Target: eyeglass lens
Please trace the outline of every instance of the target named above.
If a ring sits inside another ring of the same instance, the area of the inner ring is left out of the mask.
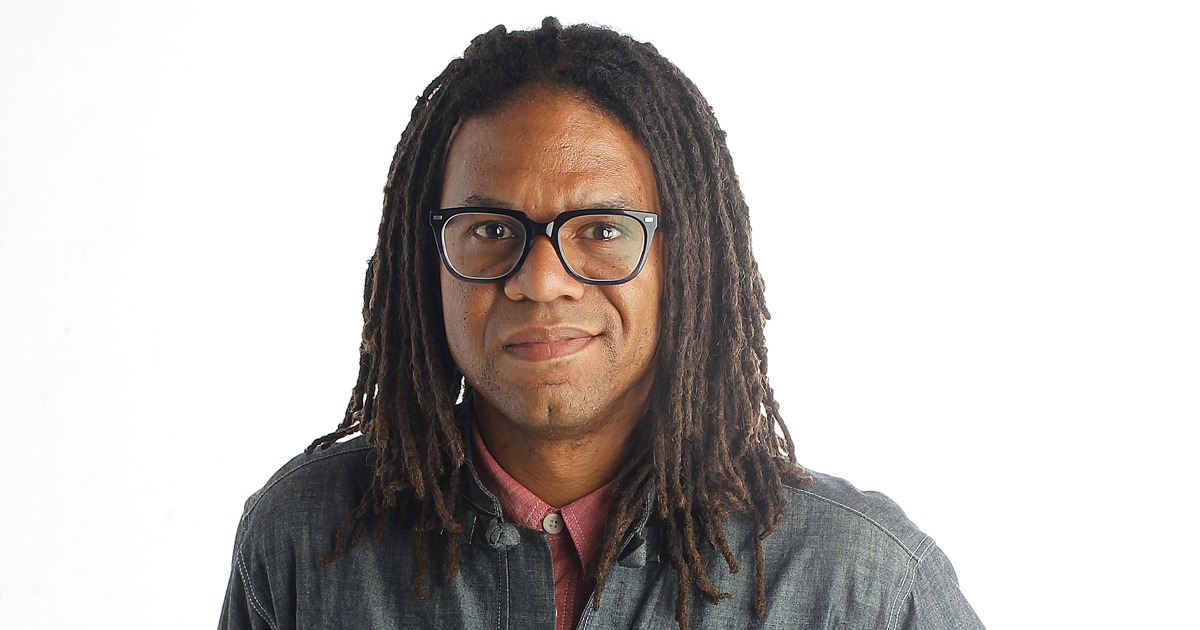
[[[646,239],[645,229],[637,218],[616,214],[598,214],[573,217],[553,229],[553,237],[557,240],[564,264],[577,275],[589,280],[604,281],[624,279],[632,274],[642,257]],[[443,244],[448,261],[459,274],[474,279],[494,279],[509,273],[520,262],[527,236],[525,227],[520,221],[507,215],[482,212],[455,214],[443,226]]]

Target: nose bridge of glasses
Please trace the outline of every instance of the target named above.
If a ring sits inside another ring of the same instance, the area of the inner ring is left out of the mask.
[[[547,222],[539,222],[529,218],[526,215],[528,238],[532,241],[536,236],[543,235],[552,241],[554,240],[554,235],[557,225],[558,217]]]
[[[547,222],[540,222],[530,219],[526,214],[525,218],[526,226],[526,241],[525,245],[526,253],[526,259],[533,254],[533,250],[537,242],[537,237],[544,236],[549,246],[561,265],[566,269],[567,263],[563,258],[561,250],[556,240],[557,217]],[[522,261],[519,266],[524,267],[526,262]]]
[[[568,272],[566,268],[567,264],[563,257],[560,249],[554,241],[551,230],[546,229],[546,225],[540,225],[537,230],[532,231],[528,237],[528,241],[526,247],[528,251],[524,259],[520,264],[521,268],[527,267],[530,258],[534,256],[538,243],[538,237],[544,237],[545,247],[551,250],[540,255],[549,255],[555,259],[564,272]],[[522,271],[519,268],[517,272]]]

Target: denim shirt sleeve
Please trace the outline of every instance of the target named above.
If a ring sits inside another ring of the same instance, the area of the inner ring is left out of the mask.
[[[239,523],[235,543],[230,577],[218,627],[222,630],[277,630],[278,626],[274,621],[271,599],[258,591],[252,569],[256,564],[249,559],[246,546],[246,524],[251,511],[260,493],[256,493],[247,501],[245,513]]]
[[[220,630],[276,630],[280,627],[275,618],[274,602],[269,589],[269,581],[263,561],[253,551],[255,547],[262,548],[256,535],[250,532],[254,511],[264,491],[258,491],[246,501],[246,509],[238,524],[238,534],[234,540],[232,567],[229,571],[229,584],[221,611]]]
[[[982,624],[960,590],[954,570],[945,554],[935,545],[921,564],[907,602],[906,616],[901,627],[905,630],[941,630],[945,629],[984,630]]]

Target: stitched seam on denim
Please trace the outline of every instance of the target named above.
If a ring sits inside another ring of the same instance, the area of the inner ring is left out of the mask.
[[[296,472],[311,464],[335,457],[357,453],[368,450],[372,450],[374,448],[368,445],[334,453],[325,454],[303,462],[288,470],[272,481],[257,493],[257,498],[252,506],[246,510],[244,517],[249,515],[257,506],[261,502],[263,497],[276,485]]]
[[[483,506],[476,502],[464,491],[462,495],[468,504],[476,508],[479,513],[495,517],[502,516],[499,514],[494,514],[489,511],[487,507]]]
[[[866,514],[854,508],[827,497],[802,489],[793,489],[798,492],[814,498],[840,507],[862,518],[870,523],[884,533],[904,549],[906,553],[920,561],[921,558],[900,539],[897,535],[877,521]]]
[[[235,557],[237,561],[237,569],[242,579],[246,586],[245,590],[250,604],[255,611],[267,624],[272,630],[276,630],[277,627],[267,614],[265,607],[254,592],[248,569],[246,568],[242,554],[242,550],[240,546],[235,551]]]
[[[590,625],[589,621],[594,612],[593,607],[595,594],[594,589],[588,595],[587,600],[579,618],[576,624],[576,630],[582,630],[591,626]],[[616,565],[614,565],[614,569],[616,569]]]
[[[923,556],[914,553],[906,565],[906,573],[898,586],[892,598],[888,620],[887,628],[896,628],[900,622],[903,598],[905,593],[911,593],[914,587],[917,570],[923,560]],[[924,547],[926,552],[932,545],[932,539],[926,535],[917,545],[917,549]]]
[[[928,580],[922,580],[920,575],[914,582],[912,591],[913,595],[914,603],[919,599],[930,604],[926,607],[936,613],[940,627],[951,627],[950,623],[954,615],[948,611],[944,598],[936,597],[921,597],[922,593],[920,589],[920,584]]]
[[[934,540],[926,534],[923,539],[917,544],[915,554],[919,562],[923,562],[927,554],[936,544]]]
[[[511,604],[509,600],[510,594],[509,585],[508,554],[507,550],[501,550],[499,553],[500,560],[499,564],[501,572],[501,587],[502,591],[497,612],[497,628],[501,630],[507,627],[505,616]]]

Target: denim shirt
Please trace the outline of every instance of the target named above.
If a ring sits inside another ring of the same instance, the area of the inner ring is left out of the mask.
[[[445,545],[431,541],[429,574],[423,599],[411,593],[416,564],[411,531],[389,526],[376,544],[369,535],[332,564],[319,569],[316,562],[331,550],[334,533],[367,489],[375,450],[361,437],[291,460],[248,500],[236,534],[233,565],[219,627],[228,630],[350,628],[552,629],[556,618],[550,546],[544,533],[506,523],[497,500],[481,486],[473,468],[465,485],[466,531],[457,577],[448,579]],[[971,630],[984,628],[959,590],[952,566],[930,537],[920,532],[891,500],[878,493],[859,491],[844,480],[810,472],[814,482],[805,489],[786,487],[787,513],[778,529],[763,541],[768,608],[763,619],[754,616],[755,572],[754,530],[750,520],[731,515],[725,529],[742,571],[732,575],[720,554],[709,549],[708,573],[716,588],[733,596],[713,606],[690,594],[692,628],[927,629]],[[589,602],[577,627],[582,630],[676,627],[677,574],[660,545],[659,529],[653,519],[645,519],[627,532],[596,611]]]

